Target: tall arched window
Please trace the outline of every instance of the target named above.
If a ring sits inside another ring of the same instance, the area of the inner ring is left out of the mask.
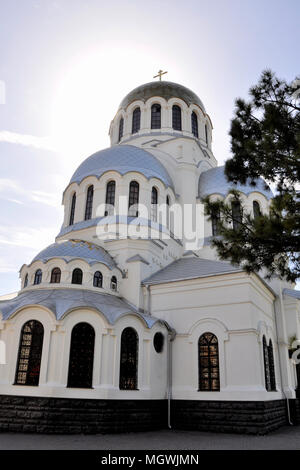
[[[174,130],[182,130],[181,113],[181,108],[177,105],[173,105],[172,110],[172,126]]]
[[[103,277],[101,272],[100,271],[96,271],[94,274],[93,282],[93,286],[96,287],[97,287],[101,288],[103,283]]]
[[[26,288],[28,285],[28,274],[27,272],[25,276],[23,288]]]
[[[60,268],[56,268],[58,267],[52,269],[51,276],[50,283],[60,283],[61,277],[61,272]]]
[[[68,382],[67,386],[75,388],[92,388],[94,355],[95,333],[94,329],[89,323],[81,322],[74,326],[71,337],[70,356],[69,361]]]
[[[219,234],[219,228],[220,216],[220,212],[219,210],[215,210],[212,214],[211,216],[212,226],[212,235],[214,236],[218,236]]]
[[[276,382],[275,371],[274,360],[273,347],[271,339],[269,341],[268,352],[270,376],[270,387],[271,391],[276,391]]]
[[[166,197],[166,225],[169,230],[170,227],[170,199],[168,195]]]
[[[76,193],[74,193],[72,197],[71,206],[69,222],[69,225],[73,225],[74,223],[75,210],[76,204]]]
[[[208,143],[208,131],[207,124],[205,124],[205,141],[207,145]]]
[[[151,200],[151,220],[155,221],[156,223],[157,219],[157,212],[158,196],[158,192],[156,188],[154,187],[152,187]]]
[[[269,353],[267,343],[265,336],[263,336],[263,353],[264,361],[265,381],[265,386],[267,391],[271,391],[271,385],[270,372],[269,357]]]
[[[88,187],[87,194],[86,202],[85,215],[85,220],[88,220],[92,218],[93,201],[94,189],[93,185],[92,185]]]
[[[253,214],[255,219],[261,216],[261,212],[259,203],[257,201],[253,201]]]
[[[138,213],[139,193],[139,183],[135,181],[131,181],[130,183],[129,192],[129,216],[138,217]]]
[[[44,331],[43,325],[38,320],[30,320],[24,324],[21,333],[19,347],[18,358],[16,370],[15,383],[17,385],[21,385],[38,386],[39,384],[40,369],[43,343]]]
[[[218,341],[216,336],[212,333],[206,331],[199,339],[198,347],[199,359],[199,391],[220,391],[219,366],[219,362]]]
[[[42,281],[42,271],[43,270],[39,269],[35,272],[34,281],[34,285],[37,285],[41,283]]]
[[[198,138],[198,121],[197,114],[194,112],[192,112],[191,117],[191,126],[193,135]]]
[[[139,107],[133,111],[132,120],[132,134],[137,133],[140,129],[141,111]]]
[[[242,220],[242,212],[241,205],[239,201],[232,201],[231,205],[232,211],[232,216],[233,220],[232,221],[234,230],[238,230],[240,227]]]
[[[105,216],[114,214],[113,213],[113,208],[115,204],[115,189],[116,185],[115,181],[110,181],[107,183],[106,190],[106,201]]]
[[[121,337],[120,369],[120,377],[119,386],[121,390],[137,390],[138,382],[138,336],[136,332],[133,328],[129,327],[123,330]]]
[[[110,286],[111,290],[116,291],[117,291],[117,280],[116,276],[112,276]]]
[[[161,127],[161,106],[158,104],[153,104],[151,108],[151,129],[160,129]]]
[[[124,120],[122,116],[119,123],[119,130],[118,141],[120,142],[123,136],[124,122]]]
[[[72,284],[82,284],[83,274],[82,270],[78,268],[76,268],[73,270],[72,277]]]

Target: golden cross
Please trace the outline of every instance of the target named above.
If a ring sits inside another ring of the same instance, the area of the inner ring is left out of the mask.
[[[165,71],[164,73],[162,70],[159,70],[157,75],[152,78],[156,78],[159,77],[160,82],[161,80],[161,76],[169,72]]]

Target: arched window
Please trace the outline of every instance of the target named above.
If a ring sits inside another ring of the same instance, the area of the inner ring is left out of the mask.
[[[118,141],[120,142],[123,136],[124,122],[124,120],[122,116],[119,123],[119,130]]]
[[[132,134],[137,133],[140,129],[141,112],[139,107],[133,111],[132,120]]]
[[[93,201],[94,189],[93,185],[92,185],[88,187],[87,194],[86,203],[85,216],[85,220],[88,220],[92,218]]]
[[[117,291],[117,280],[116,276],[112,276],[110,286],[111,290],[116,291]]]
[[[57,268],[57,267],[53,269],[51,273],[51,278],[50,283],[60,283],[61,277],[61,272],[60,268]]]
[[[265,386],[267,391],[271,391],[271,385],[270,372],[269,357],[269,353],[267,344],[265,336],[263,336],[263,353],[264,361],[265,381]]]
[[[215,210],[212,214],[211,216],[212,226],[212,235],[214,236],[218,236],[219,234],[219,228],[220,216],[220,212],[219,210]]]
[[[178,105],[174,105],[172,108],[172,126],[174,130],[182,130],[181,115],[181,109]]]
[[[151,200],[151,220],[155,221],[156,223],[157,219],[157,212],[158,196],[158,192],[156,188],[154,187],[152,187]]]
[[[255,219],[261,216],[261,212],[259,203],[257,201],[253,201],[253,214]]]
[[[240,227],[242,220],[242,214],[241,205],[239,201],[232,201],[231,205],[232,211],[232,218],[233,228],[234,230],[238,230]]]
[[[106,201],[105,216],[114,214],[113,213],[113,208],[115,204],[115,189],[116,185],[115,181],[110,181],[107,183],[106,190]]]
[[[199,339],[198,347],[199,353],[199,391],[220,391],[219,366],[218,340],[216,336],[209,332],[205,332]]]
[[[120,369],[120,379],[119,386],[121,390],[137,390],[138,380],[138,336],[136,332],[133,328],[129,327],[123,330],[121,337]]]
[[[151,129],[160,129],[161,127],[161,106],[158,104],[153,104],[151,108]]]
[[[129,216],[138,217],[138,212],[139,194],[139,183],[135,181],[131,181],[129,189]]]
[[[18,357],[15,380],[16,385],[38,386],[39,384],[40,369],[43,343],[44,331],[43,325],[39,321],[31,320],[24,324],[21,333],[19,347]]]
[[[72,277],[72,284],[82,284],[83,274],[82,270],[78,268],[76,268],[73,270]]]
[[[96,271],[94,274],[93,282],[93,286],[96,287],[97,287],[101,288],[103,283],[103,277],[101,272],[100,271]]]
[[[34,285],[37,285],[41,283],[42,281],[42,273],[41,269],[38,269],[35,273],[34,281]]]
[[[25,276],[23,288],[26,288],[28,285],[28,272]]]
[[[208,143],[208,131],[207,124],[205,124],[205,141],[207,145]]]
[[[193,135],[198,138],[198,121],[197,114],[194,112],[192,112],[191,119],[191,126]]]
[[[76,204],[76,193],[74,193],[72,197],[71,206],[70,214],[69,225],[73,225],[74,223],[75,210]]]
[[[168,195],[166,197],[166,225],[169,230],[170,227],[170,199]]]
[[[69,361],[68,382],[67,386],[75,388],[92,388],[94,354],[95,334],[94,328],[89,323],[81,322],[74,326],[71,337],[70,356]]]
[[[276,391],[276,382],[275,371],[274,360],[273,347],[271,339],[269,341],[268,352],[270,376],[270,387],[271,391]]]

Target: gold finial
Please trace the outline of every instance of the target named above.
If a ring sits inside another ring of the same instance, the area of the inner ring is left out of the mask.
[[[159,77],[160,82],[161,80],[161,76],[169,72],[165,71],[164,73],[162,70],[159,70],[157,75],[152,78],[156,78]]]

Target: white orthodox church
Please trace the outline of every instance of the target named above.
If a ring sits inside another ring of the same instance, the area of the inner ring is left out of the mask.
[[[6,348],[6,363],[0,365],[0,431],[59,433],[94,433],[145,430],[165,428],[220,431],[263,434],[285,423],[297,424],[300,414],[298,392],[300,372],[290,357],[292,339],[300,338],[300,294],[292,285],[278,279],[267,281],[258,274],[248,274],[239,267],[220,261],[211,245],[212,236],[217,235],[217,224],[204,215],[201,201],[204,196],[228,199],[230,186],[212,151],[212,122],[202,102],[195,93],[181,85],[166,81],[157,81],[138,86],[123,99],[109,129],[111,146],[94,154],[82,162],[63,193],[64,221],[55,241],[20,270],[21,288],[17,295],[0,301],[0,339]],[[272,194],[261,179],[256,186],[235,186],[241,192],[243,211],[253,214],[268,211]],[[196,235],[192,240],[185,221],[196,219]]]

